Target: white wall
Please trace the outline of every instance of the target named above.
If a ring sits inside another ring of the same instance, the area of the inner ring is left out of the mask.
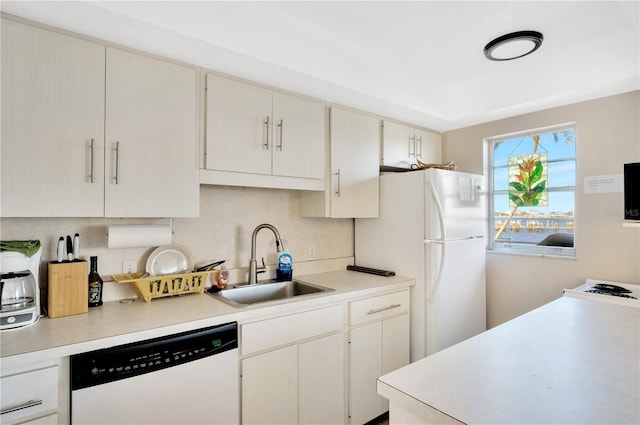
[[[488,325],[493,327],[561,296],[562,288],[576,287],[587,278],[603,279],[626,282],[640,282],[640,228],[623,228],[623,193],[584,194],[583,177],[623,173],[623,163],[640,162],[640,91],[628,93],[528,114],[444,133],[443,138],[443,161],[455,161],[461,171],[486,174],[483,169],[483,138],[575,121],[577,158],[576,227],[577,259],[559,259],[490,253],[487,257],[487,297]]]
[[[287,240],[294,262],[294,274],[311,273],[337,267],[341,268],[353,258],[353,219],[325,219],[301,218],[298,213],[299,201],[299,191],[227,187],[203,185],[201,189],[200,217],[173,219],[173,243],[184,245],[193,255],[195,262],[216,259],[227,259],[226,265],[232,270],[232,282],[246,281],[246,273],[250,257],[251,235],[254,228],[261,223],[270,223],[277,227],[282,237]],[[1,218],[0,236],[2,240],[39,239],[43,245],[41,276],[46,272],[46,262],[55,259],[57,237],[78,232],[81,236],[81,257],[98,256],[100,274],[104,277],[122,273],[122,260],[137,260],[139,271],[144,271],[146,260],[154,247],[113,249],[108,249],[106,232],[108,224],[152,223],[167,223],[168,219],[36,218]],[[267,230],[262,230],[257,237],[257,258],[264,256],[267,264],[276,265],[277,259],[273,234]],[[315,248],[315,261],[309,261],[309,248]]]

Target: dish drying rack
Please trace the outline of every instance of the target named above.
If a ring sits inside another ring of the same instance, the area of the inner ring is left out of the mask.
[[[205,289],[205,285],[209,274],[217,271],[217,269],[212,269],[204,271],[156,276],[149,276],[145,273],[136,273],[113,275],[112,278],[116,283],[129,283],[133,285],[138,293],[147,303],[151,302],[151,299],[193,293],[203,294]]]

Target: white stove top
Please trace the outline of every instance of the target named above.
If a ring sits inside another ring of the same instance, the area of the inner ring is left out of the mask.
[[[590,299],[615,304],[632,306],[640,308],[640,284],[635,284],[625,283],[591,279],[587,279],[585,283],[573,289],[563,289],[564,296],[570,296],[579,298]]]

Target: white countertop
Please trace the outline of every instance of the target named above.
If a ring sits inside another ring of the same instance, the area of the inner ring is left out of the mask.
[[[349,271],[337,271],[294,277],[299,280],[324,286],[335,290],[278,302],[272,302],[239,308],[233,307],[206,294],[196,294],[154,299],[149,304],[140,299],[130,304],[114,301],[104,303],[101,307],[90,308],[88,313],[52,319],[43,317],[34,325],[12,331],[0,332],[0,349],[3,369],[23,364],[59,358],[79,353],[233,321],[243,322],[258,320],[263,317],[292,313],[338,303],[353,298],[372,295],[381,292],[408,287],[413,284],[413,279],[402,277],[385,277]]]
[[[563,297],[475,337],[379,378],[377,392],[406,409],[420,413],[423,418],[438,416],[442,422],[453,419],[466,424],[567,424],[640,423],[640,308],[628,307],[569,297]]]

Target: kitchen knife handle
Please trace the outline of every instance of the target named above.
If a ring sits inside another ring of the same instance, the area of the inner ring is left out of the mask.
[[[67,257],[69,261],[73,261],[74,260],[73,253],[73,244],[70,235],[67,235],[66,237],[67,249]]]
[[[91,154],[91,162],[90,181],[91,183],[95,183],[95,153],[94,138],[91,138],[90,144]]]
[[[116,141],[115,154],[115,184],[119,184],[119,141]]]
[[[61,236],[58,241],[57,250],[57,259],[60,264],[64,259],[64,255],[65,249],[64,244],[65,246],[64,238]]]
[[[75,260],[79,259],[79,258],[80,238],[79,233],[75,233],[74,239],[73,242],[73,254]]]
[[[264,145],[266,150],[269,150],[269,117],[268,115],[263,123],[265,126],[265,130],[266,132],[265,137],[265,141]]]

